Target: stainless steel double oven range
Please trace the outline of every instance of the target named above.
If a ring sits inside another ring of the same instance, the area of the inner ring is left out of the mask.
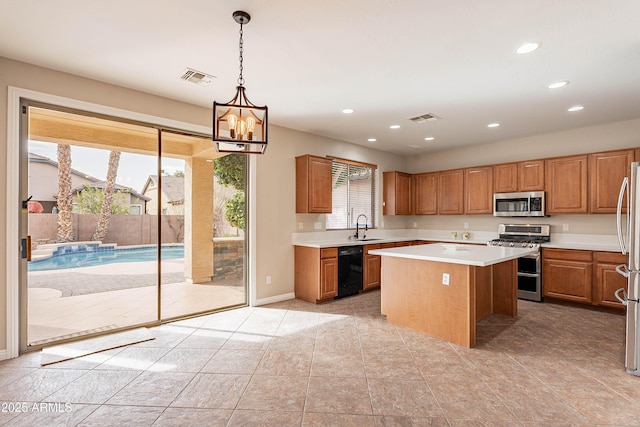
[[[542,302],[542,261],[541,244],[550,241],[550,226],[541,224],[499,224],[499,238],[492,240],[487,244],[491,246],[520,247],[526,247],[538,249],[536,253],[519,258],[517,271],[518,281],[518,298],[528,300]]]

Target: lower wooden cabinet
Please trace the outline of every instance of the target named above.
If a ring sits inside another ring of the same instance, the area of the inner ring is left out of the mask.
[[[624,305],[617,300],[614,295],[617,290],[621,288],[627,288],[627,279],[616,272],[615,268],[619,265],[627,263],[627,256],[620,253],[606,252],[594,252],[595,269],[594,274],[593,302],[598,305],[606,306],[615,308],[624,309]]]
[[[371,250],[381,249],[381,244],[373,244],[364,246],[364,256],[363,291],[380,287],[381,275],[381,256],[369,254],[370,249]]]
[[[553,249],[544,248],[543,253],[543,293],[545,297],[622,309],[625,307],[615,299],[614,292],[618,289],[626,286],[626,279],[615,271],[615,267],[626,262],[626,256],[613,252],[603,252],[579,250]]]
[[[294,279],[294,290],[296,298],[313,303],[317,303],[333,299],[337,295],[338,283],[338,269],[337,248],[315,248],[300,246],[294,246],[294,259],[295,268]]]

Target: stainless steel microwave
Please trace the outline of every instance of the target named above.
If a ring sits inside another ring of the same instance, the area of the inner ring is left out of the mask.
[[[540,217],[545,216],[545,191],[537,192],[498,193],[494,193],[493,216],[517,217]]]

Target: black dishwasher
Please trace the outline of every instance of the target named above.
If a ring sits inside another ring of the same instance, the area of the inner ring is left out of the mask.
[[[363,289],[363,246],[347,246],[338,248],[338,287],[336,299],[357,294]]]

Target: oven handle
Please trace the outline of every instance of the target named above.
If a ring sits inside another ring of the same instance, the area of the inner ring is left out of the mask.
[[[525,277],[536,278],[540,276],[540,273],[527,273],[519,272],[518,271],[517,276],[521,277]]]

